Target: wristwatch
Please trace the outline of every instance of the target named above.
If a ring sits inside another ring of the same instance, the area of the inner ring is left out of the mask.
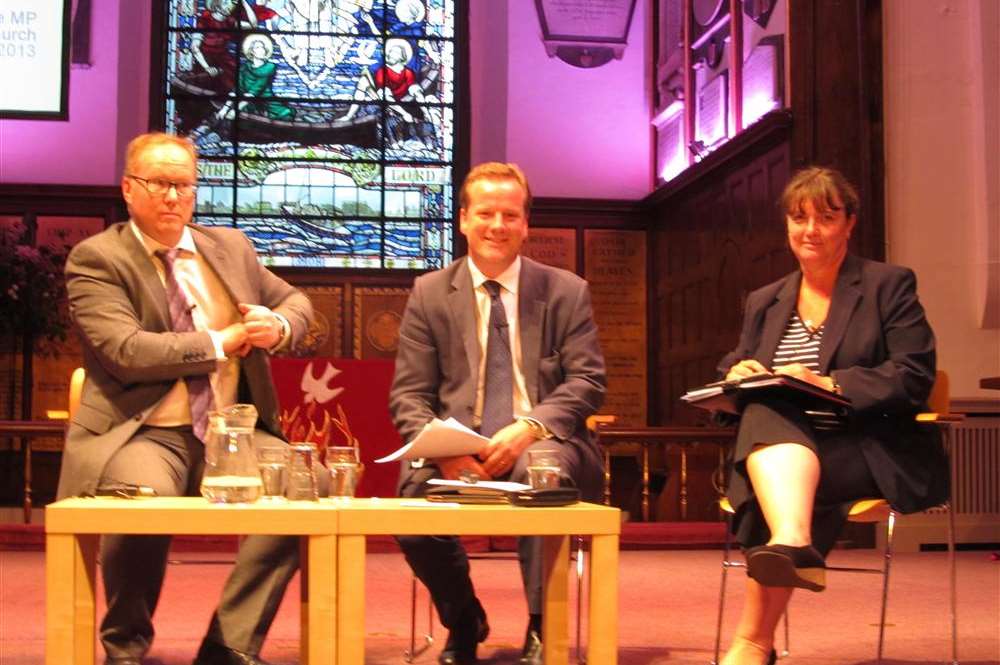
[[[282,347],[283,344],[287,335],[286,330],[286,326],[282,318],[279,315],[272,313],[273,320],[278,324],[278,339],[269,349],[269,353],[273,353]]]
[[[281,345],[284,340],[286,334],[285,325],[279,317],[275,315],[274,318],[278,325],[278,340],[274,346],[277,347]]]
[[[527,425],[532,435],[537,439],[545,439],[550,437],[550,434],[542,423],[532,418],[521,418],[521,421]]]

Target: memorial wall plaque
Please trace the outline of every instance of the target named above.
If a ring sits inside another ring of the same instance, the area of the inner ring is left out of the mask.
[[[39,215],[36,219],[36,246],[47,246],[57,251],[74,246],[80,241],[90,236],[100,232],[105,229],[105,219],[101,217],[50,216]]]
[[[728,103],[728,78],[726,72],[722,72],[704,84],[698,92],[697,99],[697,137],[709,148],[729,135],[727,125]]]
[[[628,32],[629,24],[634,7],[629,0],[546,0],[537,4],[547,27],[547,32],[552,38],[564,40],[580,40],[593,39],[611,41],[611,36],[617,36],[624,42]]]
[[[589,283],[593,299],[594,314],[599,330],[599,336],[607,367],[608,391],[602,413],[616,415],[618,425],[646,426],[648,409],[647,390],[648,383],[646,302],[647,294],[646,259],[646,234],[642,231],[614,230],[584,230],[585,277]]]
[[[398,346],[400,325],[410,290],[401,288],[384,288],[360,287],[355,289],[353,327],[353,356],[358,359],[394,359]]]
[[[522,254],[547,265],[564,269],[576,273],[576,230],[561,228],[538,228],[529,226],[529,233],[522,247]]]
[[[301,290],[310,298],[314,311],[314,318],[306,337],[290,352],[291,356],[310,356],[343,357],[344,305],[343,307],[344,289],[340,286],[301,286]]]

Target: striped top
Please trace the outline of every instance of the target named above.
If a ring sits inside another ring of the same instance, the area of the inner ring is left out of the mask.
[[[801,320],[797,312],[793,313],[772,359],[772,370],[776,367],[793,363],[800,363],[814,372],[819,372],[819,352],[824,330],[824,325],[814,328],[808,326]],[[814,430],[833,431],[843,429],[845,419],[830,411],[814,411],[806,410],[805,412]]]
[[[793,312],[792,316],[778,345],[772,361],[772,368],[793,363],[800,363],[816,373],[819,368],[819,350],[825,326],[814,328],[807,327],[800,318],[797,312]]]

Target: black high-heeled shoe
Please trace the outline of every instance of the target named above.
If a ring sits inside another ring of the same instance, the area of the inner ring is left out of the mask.
[[[825,561],[821,554],[810,545],[799,547],[777,544],[754,547],[746,551],[747,575],[764,586],[802,588],[817,592],[825,589]]]

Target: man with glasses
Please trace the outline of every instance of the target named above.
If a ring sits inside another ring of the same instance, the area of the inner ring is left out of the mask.
[[[66,273],[71,315],[82,343],[86,379],[78,411],[68,429],[57,496],[89,495],[125,484],[147,486],[166,496],[197,495],[204,464],[203,440],[208,411],[240,402],[252,402],[260,413],[256,441],[283,439],[278,420],[278,402],[268,367],[268,355],[288,348],[305,335],[313,312],[307,297],[261,265],[248,239],[236,229],[192,225],[197,175],[195,146],[187,139],[160,133],[137,136],[128,146],[121,188],[132,218],[78,244],[67,258]],[[252,536],[246,537],[196,660],[195,665],[260,665],[257,655],[288,583],[298,566],[298,538]],[[152,618],[164,576],[169,536],[105,536],[101,548],[101,564],[108,609],[99,631],[109,665],[139,665],[153,638]]]

